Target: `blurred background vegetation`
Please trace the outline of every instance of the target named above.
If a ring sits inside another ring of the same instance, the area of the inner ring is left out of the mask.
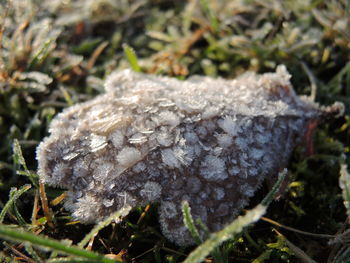
[[[350,2],[346,0],[178,0],[0,0],[0,209],[13,200],[3,222],[14,227],[18,225],[25,229],[76,244],[92,228],[72,221],[56,198],[64,191],[50,188],[46,191],[51,208],[56,219],[54,227],[50,226],[45,210],[38,200],[39,192],[36,174],[35,148],[47,133],[47,127],[53,117],[64,108],[76,103],[88,100],[103,91],[103,79],[114,70],[131,67],[124,51],[134,51],[138,59],[137,64],[142,72],[172,76],[182,79],[195,74],[232,78],[248,70],[262,73],[273,71],[278,64],[285,64],[293,77],[292,82],[298,94],[314,96],[316,101],[326,106],[338,100],[344,103],[346,109],[344,117],[321,124],[314,135],[314,153],[306,156],[304,146],[296,149],[289,166],[289,181],[281,200],[271,205],[265,216],[294,229],[287,231],[263,220],[221,246],[222,262],[350,262],[349,218],[344,206],[346,182],[342,185],[343,197],[339,182],[341,164],[349,164],[350,138],[350,61]],[[102,254],[109,254],[127,262],[182,262],[193,248],[179,248],[165,240],[159,230],[155,205],[133,211],[121,224],[112,224],[98,234],[88,248]],[[1,262],[46,262],[47,258],[55,259],[56,254],[2,241]],[[268,190],[265,185],[252,201],[252,207],[259,203]],[[334,236],[329,237],[299,233],[295,229]],[[29,182],[34,186],[19,193],[21,187]],[[26,166],[18,152],[22,149]],[[13,148],[15,138],[20,144]],[[210,255],[206,262],[214,262]],[[344,168],[343,179],[348,175]]]

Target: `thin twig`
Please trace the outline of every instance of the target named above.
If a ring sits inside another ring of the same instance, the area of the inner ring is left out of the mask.
[[[304,231],[300,230],[290,227],[286,226],[275,221],[271,219],[264,217],[263,217],[260,219],[266,222],[270,223],[281,228],[291,231],[301,234],[316,237],[321,238],[325,238],[329,239],[337,237],[334,235],[322,234],[318,234]]]

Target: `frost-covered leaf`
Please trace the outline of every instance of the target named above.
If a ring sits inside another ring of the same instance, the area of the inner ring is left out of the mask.
[[[144,205],[148,202],[159,202],[162,231],[172,241],[183,246],[193,244],[193,239],[184,225],[181,210],[181,202],[186,199],[191,206],[194,219],[200,219],[212,231],[221,229],[236,216],[254,194],[264,178],[272,178],[285,166],[296,143],[295,138],[304,135],[308,121],[338,110],[338,105],[323,108],[300,100],[293,91],[289,80],[290,76],[284,66],[280,66],[275,73],[244,75],[235,81],[198,76],[186,81],[135,72],[130,69],[113,73],[107,79],[105,85],[106,92],[92,100],[67,109],[52,121],[50,129],[51,136],[41,143],[37,150],[41,180],[47,184],[68,188],[70,193],[66,209],[72,211],[75,218],[85,222],[100,221],[111,213],[127,205],[134,207]],[[271,202],[282,180],[282,176],[266,202]],[[133,54],[130,62],[137,65]],[[83,176],[84,184],[79,183]]]

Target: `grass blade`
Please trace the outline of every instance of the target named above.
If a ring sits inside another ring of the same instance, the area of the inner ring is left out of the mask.
[[[20,196],[31,188],[31,185],[28,184],[23,186],[18,190],[15,190],[8,201],[5,205],[0,214],[0,224],[2,223],[5,217],[5,216],[9,210],[10,209],[11,209],[16,201]]]
[[[54,221],[54,215],[52,211],[49,206],[47,196],[46,197],[45,185],[42,183],[40,183],[39,186],[39,193],[41,201],[42,207],[44,214],[45,217],[47,221],[47,223],[51,228],[55,228]]]
[[[42,44],[37,50],[37,51],[33,56],[27,67],[27,71],[29,71],[35,67],[42,64],[47,57],[54,48],[56,43],[57,38],[58,38],[61,33],[61,29],[51,30],[51,36],[49,36],[47,40],[44,42]]]
[[[282,237],[283,242],[289,247],[294,254],[300,261],[300,262],[311,263],[318,263],[311,258],[301,249],[291,242],[284,236],[276,230],[274,230],[281,239]]]
[[[16,205],[16,203],[13,203],[13,211],[18,223],[21,227],[25,227],[27,224],[27,223],[19,211]]]
[[[277,181],[274,185],[271,190],[263,200],[261,203],[262,205],[267,206],[272,202],[279,190],[281,185],[283,182],[288,173],[288,171],[289,170],[285,169],[279,173]]]
[[[138,60],[135,52],[134,49],[125,43],[123,45],[124,52],[131,67],[135,72],[141,72],[141,69],[138,63]]]
[[[84,238],[84,239],[79,242],[78,247],[82,248],[88,243],[91,238],[95,235],[102,229],[107,226],[117,218],[123,217],[127,215],[130,211],[131,209],[130,205],[119,210],[108,217],[108,218],[101,222],[96,225]]]
[[[346,209],[348,217],[350,217],[350,175],[347,169],[347,166],[343,164],[342,166],[341,164],[339,183],[339,185],[342,190],[342,196],[344,201],[344,205]]]
[[[202,241],[198,231],[194,223],[194,221],[192,217],[188,201],[184,201],[182,204],[182,210],[184,223],[187,228],[190,232],[193,238],[198,245],[202,243]]]
[[[207,15],[210,21],[211,25],[212,28],[214,32],[218,32],[219,28],[219,22],[214,14],[212,10],[209,6],[208,0],[200,0],[200,3],[204,11]]]
[[[24,171],[18,171],[17,174],[19,174],[27,176],[33,185],[37,187],[38,185],[38,178],[35,173],[30,172],[27,166],[19,143],[17,139],[14,139],[13,144],[13,159],[15,163],[21,165],[24,169]]]
[[[17,139],[14,139],[13,146],[13,157],[16,163],[22,165],[26,172],[28,169],[25,161],[23,155],[21,148]]]
[[[92,260],[71,258],[65,258],[59,257],[61,258],[56,258],[48,260],[47,263],[97,263],[101,261],[96,260]]]
[[[334,261],[334,263],[346,263],[350,262],[350,247],[348,247],[346,248],[339,253]]]
[[[35,262],[39,263],[43,263],[43,261],[39,256],[35,250],[33,248],[31,244],[27,243],[23,244],[25,245],[25,249],[28,254],[35,260]]]
[[[25,241],[29,242],[34,245],[47,248],[68,254],[84,258],[91,260],[95,260],[104,263],[114,263],[118,261],[109,259],[101,255],[70,245],[68,246],[60,242],[55,240],[30,233],[22,230],[16,229],[11,228],[0,223],[0,237],[11,240],[21,241]]]
[[[186,259],[183,263],[189,263],[202,262],[208,254],[212,251],[218,246],[225,241],[229,239],[235,234],[240,233],[243,229],[245,227],[259,220],[266,210],[266,207],[260,204],[253,209],[247,212],[245,216],[240,216],[232,222],[222,230],[218,232],[214,233],[201,245],[196,248]]]

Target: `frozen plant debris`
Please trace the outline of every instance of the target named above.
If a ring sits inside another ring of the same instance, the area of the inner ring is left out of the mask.
[[[158,202],[161,227],[165,237],[179,245],[188,245],[194,243],[183,223],[181,207],[182,200],[188,200],[194,219],[199,218],[213,231],[219,230],[234,218],[248,202],[265,178],[271,178],[287,165],[288,159],[294,147],[306,132],[309,122],[328,116],[339,114],[343,107],[337,103],[329,107],[321,107],[305,98],[301,98],[296,95],[289,82],[290,76],[284,66],[279,66],[276,72],[259,75],[250,72],[234,80],[216,79],[205,77],[193,77],[185,81],[172,78],[137,73],[127,70],[114,73],[106,80],[106,93],[90,101],[76,105],[65,110],[52,121],[49,136],[38,146],[37,155],[41,182],[68,189],[68,198],[64,206],[77,219],[87,223],[97,222],[123,207],[142,206],[150,202]]]

